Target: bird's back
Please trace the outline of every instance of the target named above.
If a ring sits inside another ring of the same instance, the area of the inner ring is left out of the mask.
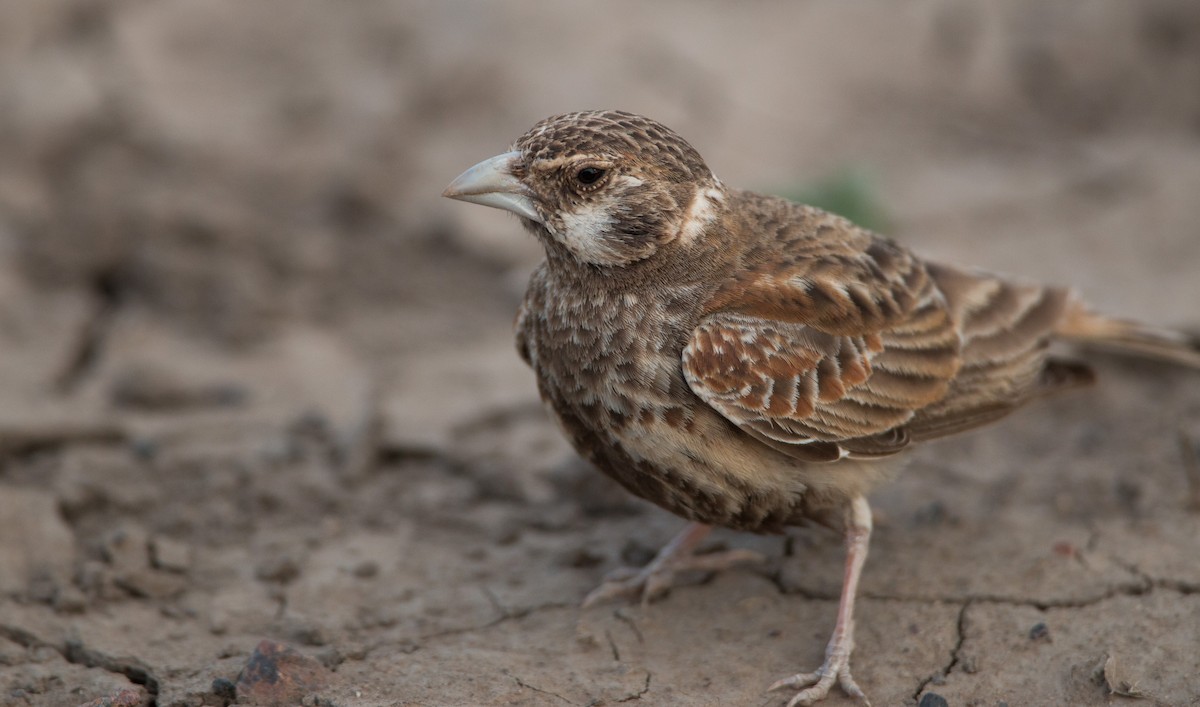
[[[684,370],[694,390],[751,434],[810,461],[834,461],[848,455],[877,456],[900,451],[913,440],[939,436],[993,419],[1045,389],[1048,346],[1070,298],[1064,289],[1010,282],[996,276],[927,263],[895,242],[821,210],[747,192],[734,192],[731,246],[738,251],[737,262],[714,295],[684,356]]]

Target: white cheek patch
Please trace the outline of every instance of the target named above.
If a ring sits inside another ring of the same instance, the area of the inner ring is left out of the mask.
[[[563,232],[557,235],[559,240],[579,258],[586,262],[601,264],[609,263],[616,259],[616,255],[605,241],[605,234],[610,231],[615,221],[609,209],[599,204],[592,204],[576,212],[562,213]]]
[[[562,232],[554,235],[582,261],[597,264],[614,264],[625,260],[608,243],[606,236],[610,236],[616,221],[613,209],[621,209],[621,203],[601,202],[582,206],[579,210],[562,214]],[[614,177],[612,186],[623,190],[645,184],[640,178],[630,175],[619,175]]]
[[[723,195],[718,188],[709,188],[697,192],[684,217],[679,234],[679,241],[686,244],[693,241],[703,232],[704,228],[716,218],[716,207],[723,199]]]

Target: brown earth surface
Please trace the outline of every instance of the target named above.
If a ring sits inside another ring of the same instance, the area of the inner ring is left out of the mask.
[[[767,565],[689,580],[652,605],[580,608],[579,599],[617,564],[645,562],[682,522],[623,493],[573,455],[545,415],[511,341],[510,320],[539,248],[509,216],[437,198],[448,180],[552,112],[595,107],[626,108],[661,119],[691,139],[726,183],[784,194],[849,170],[862,175],[895,237],[928,256],[1074,285],[1104,308],[1161,324],[1200,327],[1200,10],[1194,2],[812,2],[789,4],[412,2],[408,3],[44,1],[0,8],[0,705],[222,705],[272,699],[250,683],[276,669],[295,690],[278,701],[311,705],[782,705],[787,696],[763,693],[773,680],[818,665],[834,618],[843,555],[837,536],[812,528],[773,538],[718,532],[714,543],[763,551]],[[896,482],[872,495],[878,523],[860,594],[855,675],[876,705],[1200,705],[1200,374],[1170,367],[1097,356],[1102,386],[1034,405],[989,429],[918,449]]]

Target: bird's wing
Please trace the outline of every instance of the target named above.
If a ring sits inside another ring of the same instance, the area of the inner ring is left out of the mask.
[[[712,297],[706,316],[693,332],[683,354],[683,371],[691,389],[728,419],[766,443],[807,459],[835,459],[847,455],[876,456],[898,452],[911,440],[906,427],[919,410],[944,398],[961,364],[962,341],[948,305],[921,260],[888,240],[857,228],[845,220],[815,210],[793,207],[785,218],[766,214],[765,222],[784,224],[776,237],[747,252],[741,276]]]
[[[717,292],[683,352],[683,371],[691,389],[725,417],[765,443],[805,460],[830,461],[846,456],[877,456],[895,453],[914,440],[943,436],[990,422],[1036,394],[1082,380],[1085,372],[1067,365],[1047,364],[1045,348],[1068,295],[1063,290],[1007,282],[994,277],[926,264],[892,242],[816,209],[761,201],[758,222],[774,226],[774,235],[746,252],[740,276]]]
[[[938,264],[929,264],[925,267],[941,292],[959,329],[962,341],[961,365],[946,395],[940,400],[920,410],[908,426],[914,439],[936,438],[979,426],[997,419],[1029,399],[1091,383],[1095,379],[1091,369],[1080,363],[1048,357],[1049,341],[1059,334],[1060,327],[1075,300],[1071,292],[1062,288],[1010,281],[988,273],[964,270]]]

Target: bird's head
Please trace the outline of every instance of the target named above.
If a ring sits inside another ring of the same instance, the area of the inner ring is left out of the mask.
[[[513,211],[541,238],[548,251],[594,266],[624,266],[645,260],[670,243],[685,244],[701,238],[705,226],[716,218],[725,201],[724,190],[695,149],[669,128],[639,115],[613,111],[567,113],[542,120],[515,142],[510,151],[476,164],[453,181],[442,194],[447,197]]]

